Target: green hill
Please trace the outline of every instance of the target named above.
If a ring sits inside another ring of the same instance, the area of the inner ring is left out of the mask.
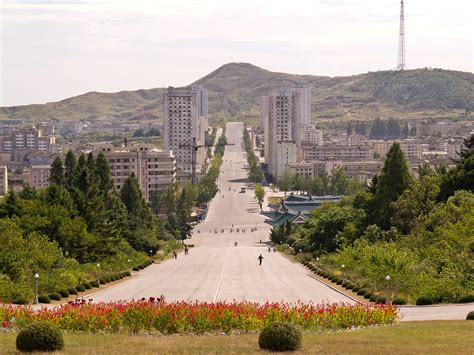
[[[279,87],[292,87],[298,85],[306,85],[312,88],[313,120],[322,121],[368,120],[379,116],[384,117],[392,116],[401,118],[456,117],[467,109],[474,110],[474,75],[470,73],[438,69],[422,69],[402,71],[383,71],[343,77],[333,77],[300,75],[272,72],[247,63],[228,63],[192,84],[202,84],[209,92],[209,111],[211,123],[219,123],[227,119],[242,120],[252,123],[258,122],[260,97]],[[162,120],[162,94],[165,89],[158,88],[149,90],[125,91],[117,93],[100,93],[94,92],[43,105],[31,105],[0,108],[0,119],[22,119],[35,121],[50,120],[71,120],[113,118],[123,120]]]

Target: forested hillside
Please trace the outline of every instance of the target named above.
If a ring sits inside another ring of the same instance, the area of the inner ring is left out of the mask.
[[[383,71],[343,77],[333,77],[289,74],[272,72],[247,63],[228,63],[192,84],[202,84],[209,92],[209,111],[211,124],[220,123],[229,118],[255,124],[259,116],[259,98],[277,88],[303,85],[312,87],[312,115],[314,120],[342,121],[347,120],[370,120],[377,117],[415,118],[440,117],[457,117],[465,111],[472,111],[474,106],[474,75],[470,73],[438,69],[423,69],[400,71]],[[92,92],[60,101],[43,105],[31,105],[0,108],[0,119],[21,119],[37,121],[46,120],[94,120],[108,118],[115,118],[125,120],[162,119],[162,94],[165,89],[158,88],[149,90],[125,91],[117,93],[104,93]]]

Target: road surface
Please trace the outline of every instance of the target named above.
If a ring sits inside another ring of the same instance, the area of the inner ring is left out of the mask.
[[[94,302],[146,298],[164,295],[168,301],[179,300],[193,301],[197,300],[206,301],[239,300],[262,302],[271,301],[302,302],[353,302],[352,300],[309,276],[309,271],[301,265],[290,261],[279,253],[269,252],[267,244],[270,228],[265,224],[252,190],[240,194],[240,188],[247,182],[246,159],[242,142],[243,123],[228,123],[226,131],[228,142],[236,145],[226,147],[219,183],[220,191],[211,203],[206,221],[196,227],[192,239],[186,242],[196,246],[190,249],[189,255],[179,254],[176,260],[172,259],[153,265],[142,271],[130,280],[94,294]],[[257,258],[261,253],[264,259],[260,267]],[[233,224],[234,230],[238,228],[241,232],[230,233]],[[257,231],[249,232],[256,226]]]

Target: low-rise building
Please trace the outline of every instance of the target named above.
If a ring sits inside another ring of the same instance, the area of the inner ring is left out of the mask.
[[[302,144],[302,157],[304,161],[317,160],[351,160],[349,161],[358,160],[369,160],[373,159],[374,152],[374,148],[369,145],[327,145],[319,146],[315,144]]]
[[[29,169],[29,173],[27,174],[28,178],[28,182],[32,187],[37,188],[45,188],[49,186],[49,181],[51,166],[49,165],[32,165]]]
[[[321,146],[323,145],[323,131],[315,128],[317,127],[313,124],[308,124],[310,125],[305,125],[301,127],[301,142],[304,143],[309,143]]]
[[[402,140],[398,142],[404,154],[407,159],[421,159],[423,151],[422,146],[420,143],[413,140]],[[396,141],[370,141],[373,147],[374,152],[379,159],[385,159],[386,155],[392,146]]]
[[[171,151],[154,149],[150,146],[146,144],[138,144],[127,147],[115,147],[108,144],[99,146],[94,149],[95,153],[102,152],[108,161],[111,169],[111,173],[115,189],[121,190],[127,178],[133,173],[137,178],[144,198],[148,201],[150,196],[150,192],[154,190],[163,190],[172,184],[176,182],[176,169],[175,158]]]

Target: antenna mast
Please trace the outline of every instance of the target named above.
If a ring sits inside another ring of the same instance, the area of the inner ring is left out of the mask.
[[[405,70],[406,69],[405,48],[405,41],[404,10],[404,2],[405,1],[401,0],[400,19],[399,39],[398,60],[398,64],[397,69],[401,70]]]

